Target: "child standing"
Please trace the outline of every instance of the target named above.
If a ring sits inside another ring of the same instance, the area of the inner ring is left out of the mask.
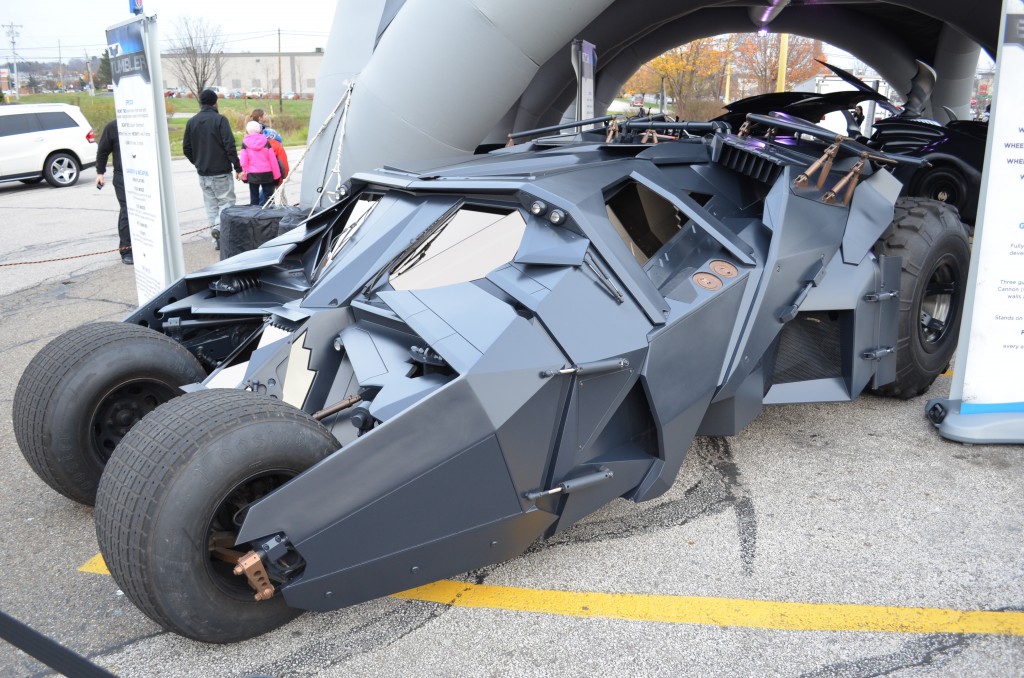
[[[244,181],[248,182],[250,194],[250,205],[263,205],[269,196],[273,194],[275,182],[281,178],[281,172],[276,155],[271,147],[268,138],[262,134],[259,122],[249,121],[246,126],[246,135],[243,140],[240,158]],[[262,186],[263,195],[261,200],[260,190]]]

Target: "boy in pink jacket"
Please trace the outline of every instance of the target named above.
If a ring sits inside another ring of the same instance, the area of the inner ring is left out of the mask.
[[[281,178],[281,170],[276,156],[267,139],[261,132],[260,123],[251,120],[246,126],[247,135],[243,139],[242,147],[239,157],[242,169],[242,180],[248,183],[250,195],[250,205],[263,205],[275,189],[275,182]],[[260,189],[262,185],[264,198],[260,201]]]

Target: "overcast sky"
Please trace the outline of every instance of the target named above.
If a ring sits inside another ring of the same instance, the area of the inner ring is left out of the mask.
[[[277,51],[277,30],[281,30],[282,51],[312,51],[317,47],[325,47],[338,0],[144,0],[145,14],[156,15],[164,47],[175,34],[176,21],[186,16],[200,16],[221,29],[226,51],[239,52]],[[11,46],[6,27],[15,23],[18,35],[16,45],[19,58],[25,61],[56,61],[59,54],[64,61],[86,55],[98,56],[106,46],[105,28],[131,18],[128,0],[0,0],[0,62],[11,62]],[[843,67],[851,68],[854,60],[832,47],[828,51],[830,60]],[[991,66],[991,61],[983,54],[979,61]]]
[[[185,16],[202,17],[212,24],[219,26],[225,39],[226,51],[277,51],[277,30],[281,29],[281,42],[283,51],[312,51],[317,47],[325,47],[334,15],[337,0],[252,0],[244,1],[208,0],[144,0],[145,14],[156,16],[163,45],[175,34],[175,22]],[[57,61],[59,51],[64,60],[76,57],[99,55],[106,46],[105,31],[107,27],[130,19],[129,0],[3,0],[0,5],[0,61],[11,61],[11,43],[6,31],[9,24],[20,25],[16,42],[18,56],[25,61]]]

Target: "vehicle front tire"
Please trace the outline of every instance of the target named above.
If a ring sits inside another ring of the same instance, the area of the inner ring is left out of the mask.
[[[934,381],[948,366],[956,349],[961,321],[970,257],[968,231],[955,209],[939,201],[913,197],[897,199],[894,219],[873,248],[876,254],[902,257],[899,309],[899,336],[897,346],[897,373],[894,381],[875,390],[877,394],[907,399],[925,393]]]
[[[258,603],[245,577],[232,574],[233,564],[214,556],[214,539],[233,545],[248,506],[341,447],[330,432],[302,411],[269,397],[236,390],[205,390],[187,394],[161,406],[133,428],[116,450],[101,481],[96,506],[97,539],[107,565],[119,587],[140,610],[167,630],[204,642],[218,643],[237,642],[273,630],[301,613],[287,606],[280,594]],[[251,549],[244,543],[235,550],[240,557]]]
[[[58,492],[75,501],[89,505],[94,503],[97,488],[106,463],[125,433],[148,412],[181,393],[180,386],[204,380],[207,374],[189,351],[161,333],[133,324],[105,322],[86,325],[69,331],[52,340],[32,359],[19,380],[13,402],[13,422],[16,439],[26,460],[40,478]]]
[[[74,185],[78,181],[80,174],[80,165],[77,159],[69,153],[60,152],[49,155],[44,164],[43,176],[50,185],[57,188]]]

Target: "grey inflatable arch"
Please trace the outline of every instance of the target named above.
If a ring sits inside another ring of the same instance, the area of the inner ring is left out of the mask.
[[[639,65],[672,47],[703,36],[755,30],[757,18],[770,3],[785,7],[771,22],[771,30],[819,38],[859,56],[899,90],[906,92],[918,58],[933,64],[941,76],[932,100],[937,113],[943,104],[965,117],[979,47],[992,51],[998,26],[998,8],[972,7],[969,11],[957,0],[908,0],[864,4],[863,0],[818,0],[813,4],[781,0],[576,0],[572,2],[529,0],[340,0],[319,77],[310,126],[310,144],[304,168],[301,204],[327,203],[339,183],[354,173],[384,165],[412,167],[473,153],[481,144],[502,142],[509,132],[554,124],[574,101],[575,81],[568,54],[572,40],[579,37],[598,45],[597,110],[608,104]]]

